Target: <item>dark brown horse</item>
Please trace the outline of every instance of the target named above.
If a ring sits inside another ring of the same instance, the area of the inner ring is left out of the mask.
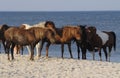
[[[93,54],[93,60],[95,60],[95,50],[96,48],[99,52],[100,60],[102,60],[101,55],[102,41],[102,40],[98,34],[97,36],[97,29],[95,27],[91,26],[89,27],[87,27],[87,43],[89,43],[91,48],[91,51],[94,51],[92,52]],[[87,46],[87,48],[88,48],[88,47]]]
[[[68,47],[70,54],[71,58],[73,58],[71,48],[71,41],[76,40],[80,41],[81,40],[81,36],[82,32],[80,27],[76,26],[65,26],[62,28],[56,28],[53,22],[49,21],[48,20],[49,24],[45,23],[47,24],[45,26],[49,28],[51,28],[51,30],[52,30],[56,33],[55,37],[56,39],[55,44],[60,44],[61,46],[62,52],[62,56],[61,56],[63,59],[64,48],[64,44],[67,44],[68,46]],[[43,47],[44,42],[47,42],[49,43],[46,45],[46,50],[47,56],[48,58],[48,51],[49,47],[51,44],[51,43],[46,40],[44,41],[43,41],[42,45]],[[42,50],[42,46],[41,49]]]
[[[9,28],[9,29],[5,31],[4,35],[6,42],[6,51],[8,54],[8,60],[10,60],[9,53],[10,46],[12,46],[11,49],[11,56],[13,61],[14,58],[13,53],[13,49],[15,46],[16,45],[24,46],[29,45],[31,47],[31,51],[30,60],[34,60],[34,48],[37,43],[41,40],[47,39],[48,40],[52,43],[56,42],[55,41],[54,34],[54,32],[49,29],[46,28],[34,27],[27,30],[18,28],[16,27],[13,27]]]
[[[81,29],[82,34],[81,35],[81,40],[80,41],[76,40],[77,49],[78,53],[78,59],[80,59],[80,47],[81,49],[82,55],[82,59],[86,59],[86,53],[87,49],[85,49],[89,46],[87,42],[86,43],[87,38],[86,29],[86,25],[79,25],[79,26]]]
[[[93,51],[93,60],[95,59],[94,55],[95,56],[94,52],[97,51],[99,51],[100,60],[102,60],[101,55],[101,49],[103,48],[106,58],[106,62],[107,60],[107,54],[106,47],[110,48],[109,49],[109,53],[110,53],[113,46],[114,46],[115,49],[116,43],[116,36],[114,32],[107,32],[103,31],[105,32],[97,30],[95,27],[87,27],[87,44],[88,42],[90,46],[86,48],[89,48],[87,49]]]

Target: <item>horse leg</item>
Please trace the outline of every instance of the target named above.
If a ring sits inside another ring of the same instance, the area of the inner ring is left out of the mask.
[[[80,44],[76,42],[78,54],[78,59],[80,59],[80,48],[79,49],[80,46],[78,45]]]
[[[95,59],[95,51],[92,52],[93,58],[94,61]]]
[[[108,59],[106,47],[103,47],[103,49],[106,59],[107,62],[108,60],[107,57]]]
[[[18,46],[17,53],[20,54],[21,45],[20,47],[20,45],[16,45]],[[22,54],[23,56],[23,51]]]
[[[102,59],[101,48],[99,48],[98,52],[99,50],[100,61],[102,61]]]
[[[40,55],[41,57],[42,48],[43,50],[44,41],[42,41],[40,45]]]
[[[7,55],[6,51],[6,47],[5,42],[3,39],[2,42],[4,49],[4,50]]]
[[[29,45],[27,46],[26,46],[28,50],[30,57],[31,55],[31,49]]]
[[[13,56],[14,52],[13,53],[15,45],[13,42],[11,49],[11,53],[12,61],[14,58],[14,54]]]
[[[63,57],[64,51],[64,44],[61,44],[62,56],[60,57],[65,58]]]
[[[30,60],[34,60],[34,49],[35,45],[33,44],[31,44],[31,51]]]
[[[48,51],[50,44],[49,42],[46,46],[46,58],[48,58]]]
[[[7,42],[5,48],[5,54],[6,52],[8,56],[8,60],[10,60],[9,52],[10,46],[11,45],[10,42]]]
[[[111,54],[112,46],[107,47],[109,48],[108,57],[109,55],[109,63],[110,61]]]
[[[68,46],[69,52],[72,59],[73,57],[71,49],[71,43],[69,43]]]
[[[82,59],[86,59],[86,48],[85,47],[81,47],[82,53]]]
[[[39,49],[40,51],[40,42],[38,42],[35,47],[36,47],[36,49],[38,60],[40,56]]]

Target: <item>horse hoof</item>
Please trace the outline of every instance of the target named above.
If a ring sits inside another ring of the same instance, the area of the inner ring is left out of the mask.
[[[14,60],[14,58],[11,59]]]
[[[29,59],[32,61],[35,59],[31,58]]]
[[[10,61],[10,58],[7,59]]]
[[[48,56],[46,56],[46,59],[48,59]]]

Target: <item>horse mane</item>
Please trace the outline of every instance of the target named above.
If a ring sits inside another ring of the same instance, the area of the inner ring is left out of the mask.
[[[28,29],[32,27],[31,25],[27,24],[23,24],[19,27],[23,29]]]
[[[32,25],[32,26],[37,27],[45,27],[45,23],[47,22],[40,22],[37,24]]]
[[[40,22],[37,24],[31,25],[27,24],[23,24],[19,27],[23,29],[28,29],[32,27],[40,27],[44,28],[45,27],[45,23],[47,22]]]

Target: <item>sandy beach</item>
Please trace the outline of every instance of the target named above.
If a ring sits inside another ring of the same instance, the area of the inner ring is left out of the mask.
[[[37,60],[36,56],[34,61],[30,61],[28,55],[15,55],[15,60],[11,61],[8,61],[7,59],[7,55],[3,54],[0,54],[0,78],[120,78],[120,63],[105,62],[88,60],[84,60],[70,59],[65,58],[65,59],[54,57],[49,57],[47,60],[45,56],[43,56],[38,60]]]

